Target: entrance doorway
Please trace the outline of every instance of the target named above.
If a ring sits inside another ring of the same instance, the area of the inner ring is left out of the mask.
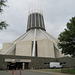
[[[19,68],[24,69],[28,69],[29,67],[29,63],[28,62],[7,62],[7,69],[12,70],[13,69],[17,70],[15,69],[21,69]],[[24,63],[24,65],[22,64]]]

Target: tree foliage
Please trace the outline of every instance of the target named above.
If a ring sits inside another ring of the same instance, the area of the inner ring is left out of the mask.
[[[4,11],[3,10],[2,7],[7,5],[4,3],[7,1],[5,0],[0,0],[0,12]]]
[[[3,11],[3,6],[6,6],[6,4],[5,4],[7,0],[0,0],[0,13],[4,12]],[[6,29],[8,25],[8,23],[7,25],[5,21],[0,21],[0,30]]]
[[[3,30],[4,27],[6,29],[8,25],[8,23],[7,25],[5,21],[1,21],[0,26],[0,30]]]
[[[58,47],[62,49],[62,53],[67,54],[65,55],[69,54],[74,57],[75,57],[75,17],[71,17],[73,18],[69,20],[71,21],[67,23],[67,28],[61,33],[60,34],[58,38],[60,41],[60,43],[58,43]]]

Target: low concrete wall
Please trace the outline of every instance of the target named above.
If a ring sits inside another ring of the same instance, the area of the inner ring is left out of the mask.
[[[62,63],[66,63],[64,65],[64,67],[74,67],[75,65],[75,58],[69,57],[60,57],[62,58],[58,58],[58,61]]]
[[[7,65],[7,62],[5,62],[5,59],[26,59],[24,60],[28,59],[26,60],[31,60],[31,62],[29,62],[29,67],[27,68],[31,69],[34,68],[32,69],[39,68],[49,68],[49,63],[57,60],[54,58],[47,58],[39,57],[35,57],[23,56],[18,56],[6,55],[0,55],[0,67],[5,69]]]
[[[57,62],[55,61],[63,63],[63,62],[67,63],[65,65],[66,67],[70,67],[75,66],[75,58],[68,57],[56,58],[58,59],[54,58],[48,58],[40,57],[36,57],[24,56],[20,56],[6,55],[0,55],[0,68],[1,68],[5,69],[7,65],[7,62],[5,62],[5,59],[18,59],[27,60],[31,60],[31,62],[28,62],[29,64],[28,68],[30,69],[34,68],[33,69],[39,68],[43,69],[41,68],[49,68],[49,63],[52,62]]]

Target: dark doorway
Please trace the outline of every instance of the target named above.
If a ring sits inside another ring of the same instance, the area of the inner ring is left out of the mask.
[[[12,62],[8,62],[7,65],[7,69],[11,70],[14,69],[20,69],[21,68],[22,70],[22,63],[21,62],[17,62],[13,63]]]
[[[16,68],[18,69],[22,69],[22,62],[16,62]]]
[[[28,69],[29,63],[27,61],[25,64],[25,69]]]
[[[12,70],[12,69],[16,70],[17,69],[21,69],[19,68],[23,69],[23,62],[17,62],[11,63],[13,62],[8,62],[7,65],[7,69]],[[24,64],[24,69],[28,69],[29,68],[29,64],[30,63],[26,62]]]

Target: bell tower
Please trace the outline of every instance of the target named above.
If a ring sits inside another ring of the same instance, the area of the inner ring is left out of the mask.
[[[31,29],[38,29],[47,30],[45,28],[44,19],[42,13],[36,12],[32,12],[34,13],[30,13],[28,17],[27,30],[28,31]]]

